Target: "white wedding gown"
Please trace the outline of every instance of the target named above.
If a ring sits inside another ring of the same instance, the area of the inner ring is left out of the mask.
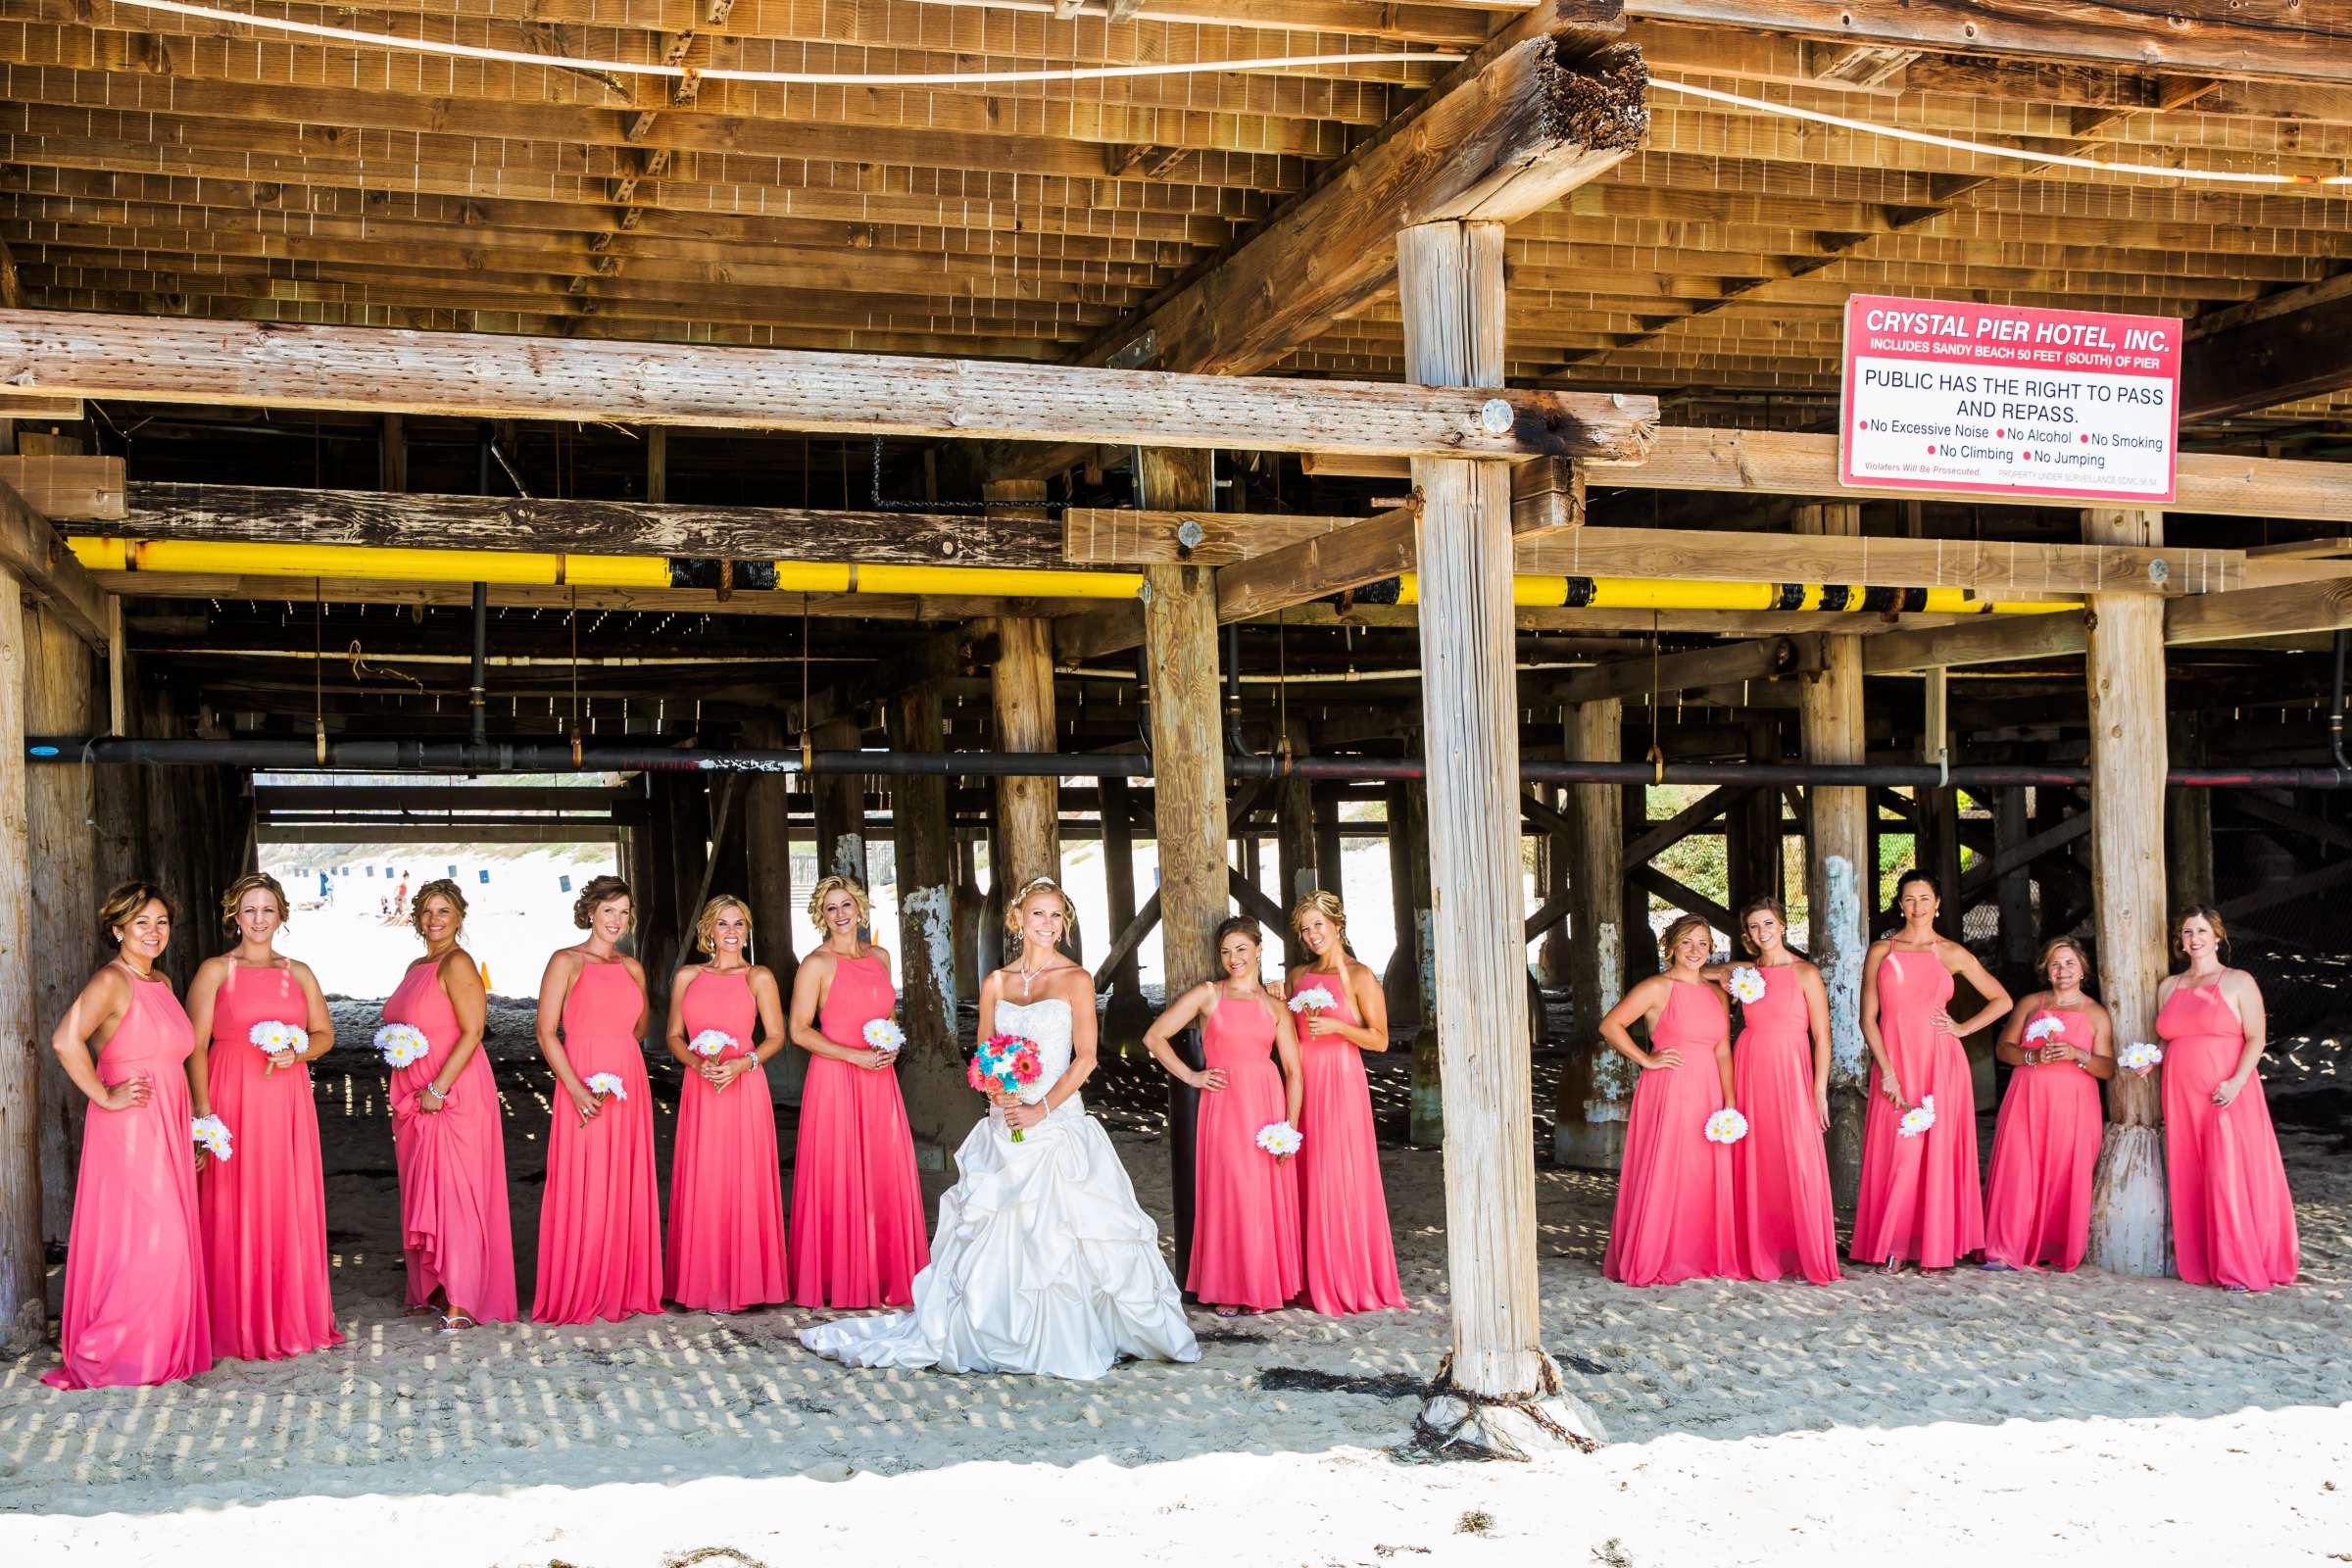
[[[1141,1208],[1108,1136],[1074,1095],[1014,1144],[997,1109],[976,1125],[956,1152],[961,1180],[942,1198],[930,1264],[913,1280],[911,1311],[838,1320],[803,1330],[798,1338],[810,1350],[856,1366],[1033,1373],[1091,1382],[1123,1356],[1192,1362],[1200,1356],[1175,1282],[1160,1258],[1155,1224]],[[1029,1004],[998,1003],[996,1028],[1036,1041],[1045,1070],[1023,1099],[1040,1102],[1071,1061],[1071,1010],[1065,1002],[1051,1000]]]

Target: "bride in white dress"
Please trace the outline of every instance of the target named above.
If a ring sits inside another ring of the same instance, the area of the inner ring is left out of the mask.
[[[1010,1033],[1034,1041],[1045,1065],[1038,1082],[1016,1096],[1000,1095],[957,1151],[960,1179],[942,1199],[930,1264],[913,1280],[911,1311],[838,1320],[800,1332],[808,1348],[852,1365],[1044,1374],[1091,1382],[1123,1356],[1192,1362],[1200,1356],[1175,1282],[1161,1259],[1155,1224],[1141,1208],[1108,1135],[1085,1109],[1078,1091],[1096,1066],[1097,1023],[1092,976],[1056,951],[1075,910],[1053,880],[1040,877],[1018,891],[1005,923],[1023,942],[1019,961],[986,977],[979,998],[979,1038]]]

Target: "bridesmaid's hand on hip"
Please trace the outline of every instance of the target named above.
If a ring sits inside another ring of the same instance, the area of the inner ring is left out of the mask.
[[[1642,1063],[1643,1070],[1664,1070],[1678,1068],[1683,1064],[1683,1058],[1679,1051],[1670,1048],[1662,1051],[1653,1051],[1646,1061]]]
[[[102,1108],[109,1111],[122,1111],[143,1107],[153,1095],[151,1081],[143,1074],[110,1086],[105,1096],[96,1102]]]

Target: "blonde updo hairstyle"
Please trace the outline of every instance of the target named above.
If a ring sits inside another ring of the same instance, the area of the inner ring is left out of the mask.
[[[617,875],[607,873],[591,878],[575,899],[572,914],[575,927],[582,930],[591,930],[597,909],[615,899],[628,899],[632,902],[631,922],[633,926],[633,894],[628,883]]]
[[[238,912],[245,895],[256,890],[267,891],[273,898],[281,926],[290,923],[290,907],[281,884],[276,878],[265,872],[252,872],[239,877],[224,890],[220,901],[221,924],[232,933],[238,929]]]
[[[118,934],[150,903],[162,903],[168,919],[176,919],[176,910],[172,900],[159,885],[142,878],[135,878],[119,884],[111,890],[100,904],[97,911],[101,932],[110,945],[120,947],[121,939]]]
[[[731,907],[742,914],[748,946],[754,927],[752,911],[742,900],[732,895],[722,895],[708,900],[698,917],[696,931],[698,949],[707,956],[714,956],[716,949],[716,924],[721,913]]]
[[[412,897],[409,922],[421,940],[424,936],[422,913],[427,901],[438,896],[447,899],[457,911],[459,919],[459,934],[463,932],[468,903],[456,880],[445,877],[431,880],[423,884]]]
[[[1302,935],[1302,921],[1309,912],[1320,913],[1330,923],[1345,946],[1348,920],[1342,902],[1336,894],[1327,889],[1318,889],[1300,897],[1290,911],[1289,919],[1293,932]]]
[[[855,878],[835,873],[821,879],[812,890],[807,906],[811,925],[820,935],[827,932],[824,914],[825,903],[835,891],[846,891],[854,901],[860,927],[871,923],[871,902],[865,890]]]
[[[1671,965],[1674,960],[1675,950],[1686,935],[1695,930],[1708,934],[1711,948],[1712,938],[1710,923],[1702,916],[1695,914],[1684,914],[1671,923],[1659,938],[1658,943],[1661,960]]]
[[[1006,933],[1017,936],[1021,933],[1021,909],[1031,898],[1043,891],[1051,891],[1060,899],[1065,920],[1065,939],[1078,928],[1078,914],[1074,903],[1054,878],[1041,875],[1032,878],[1017,888],[1004,908],[1004,923]]]

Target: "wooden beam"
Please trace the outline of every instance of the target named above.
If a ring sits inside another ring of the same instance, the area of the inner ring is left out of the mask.
[[[906,1056],[899,1069],[910,1128],[922,1143],[921,1161],[940,1169],[964,1130],[971,1108],[958,1034],[957,996],[954,959],[954,893],[956,863],[947,777],[932,775],[896,778],[891,781],[899,916],[901,1009],[906,1036]],[[889,705],[888,729],[892,745],[904,751],[936,752],[944,750],[943,701],[937,684],[927,682],[905,691]]]
[[[1736,937],[1738,924],[1730,909],[1656,867],[1645,864],[1630,864],[1624,872],[1628,885],[1658,897],[1673,907],[1701,916],[1717,929]]]
[[[1957,905],[1965,906],[2008,876],[2031,866],[2034,861],[2075,842],[2090,831],[2091,816],[2081,811],[2052,826],[1998,849],[1994,856],[1977,862],[1959,879]]]
[[[1064,566],[1057,527],[1045,519],[931,514],[416,494],[143,482],[130,484],[122,519],[99,531],[137,538],[424,549],[515,551],[743,561],[837,562],[1054,569]]]
[[[1865,537],[1826,537],[1710,530],[1587,526],[1540,540],[1522,540],[1515,549],[1520,573],[1753,582],[1761,566],[1778,582],[1968,589],[1986,599],[2037,599],[2097,591],[2174,595],[2223,591],[2240,586],[2245,568],[2245,553],[2234,550],[2137,550],[2059,544]]]
[[[2329,630],[2352,626],[2352,577],[2339,577],[2215,596],[2201,596],[2170,602],[2164,608],[2163,637],[2167,646],[2211,643],[2270,635]]]
[[[1823,641],[1816,635],[1725,644],[1657,658],[1628,658],[1531,685],[1530,697],[1539,694],[1544,702],[1570,705],[1654,693],[1663,700],[1683,691],[1728,683],[1808,673],[1822,668]]]
[[[1726,785],[1710,791],[1665,820],[1646,824],[1644,831],[1624,846],[1618,858],[1622,864],[1642,865],[1715,819],[1758,787],[1749,785]],[[1729,934],[1739,934],[1727,927]]]
[[[264,844],[304,845],[462,845],[477,843],[525,844],[615,843],[621,826],[610,821],[578,820],[541,824],[477,824],[455,822],[442,826],[406,824],[276,825],[262,824],[256,828],[257,842]]]
[[[1083,364],[1151,363],[1170,369],[1247,375],[1264,369],[1389,287],[1396,276],[1396,233],[1401,224],[1452,220],[1507,222],[1543,209],[1615,166],[1640,144],[1646,127],[1645,77],[1638,52],[1617,47],[1623,25],[1620,0],[1541,0],[1347,156],[1326,168],[1313,186],[1152,303],[1097,336],[1075,357]]]
[[[1222,567],[1303,540],[1356,525],[1364,519],[1344,515],[1158,512],[1072,507],[1062,514],[1062,560],[1080,564],[1135,564],[1157,563]]]
[[[56,455],[0,457],[0,482],[14,488],[34,511],[53,520],[114,520],[124,515],[125,463],[122,458]]]
[[[1390,511],[1346,529],[1314,536],[1216,572],[1217,620],[1221,623],[1248,619],[1396,576],[1413,568],[1417,554],[1421,509],[1417,504]]]
[[[1574,1000],[1573,1033],[1561,1064],[1555,1102],[1554,1163],[1563,1167],[1616,1171],[1620,1166],[1636,1071],[1598,1036],[1597,1022],[1620,999],[1625,973],[1622,878],[1624,790],[1607,784],[1567,785],[1564,800],[1574,831],[1558,841],[1567,858],[1568,887],[1572,903],[1568,956],[1569,983]],[[1569,760],[1619,760],[1623,745],[1622,703],[1613,699],[1570,708],[1563,716],[1563,758]],[[1646,925],[1638,940],[1647,941]]]
[[[1034,617],[1006,616],[993,622],[999,645],[998,657],[990,667],[990,688],[998,746],[1006,752],[1053,752],[1058,749],[1051,623]],[[1005,864],[996,870],[1006,893],[1043,875],[1059,883],[1064,876],[1058,822],[1058,780],[1050,776],[1007,776],[997,779],[998,827]]]
[[[1585,466],[1587,483],[1595,489],[1654,489],[1861,500],[1874,499],[1964,505],[2049,506],[2044,498],[1965,492],[1849,489],[1838,484],[1837,436],[1661,425],[1645,457],[1634,463],[1595,461]],[[2264,459],[2222,454],[2180,454],[2176,511],[2210,514],[2339,521],[2352,514],[2352,464]],[[1310,474],[1401,479],[1410,469],[1405,461],[1316,451],[1301,461]]]
[[[252,323],[57,312],[0,311],[0,358],[15,384],[32,390],[137,401],[400,412],[478,418],[613,419],[693,427],[1277,450],[1313,449],[1465,458],[1641,456],[1657,412],[1654,398],[1261,378],[765,349]]]
[[[42,1047],[36,1045],[35,965],[24,959],[34,951],[33,881],[24,747],[27,686],[24,588],[4,561],[0,561],[0,944],[19,960],[0,965],[0,1350],[23,1355],[42,1344],[46,1323],[39,1146]]]
[[[1873,674],[2080,656],[2087,645],[2083,617],[2072,612],[2041,614],[1983,617],[1955,625],[1920,630],[1900,630],[1861,639],[1861,657],[1863,671]],[[2242,594],[2220,596],[2223,601],[2246,597]],[[2199,599],[2180,600],[2182,604],[2199,603]]]
[[[2352,271],[2219,312],[2194,321],[2183,354],[2180,416],[2182,422],[2245,413],[2321,396],[2352,386]]]
[[[107,595],[70,553],[61,535],[18,492],[0,480],[0,563],[22,585],[23,590],[37,596],[78,637],[103,652],[109,647]]]

